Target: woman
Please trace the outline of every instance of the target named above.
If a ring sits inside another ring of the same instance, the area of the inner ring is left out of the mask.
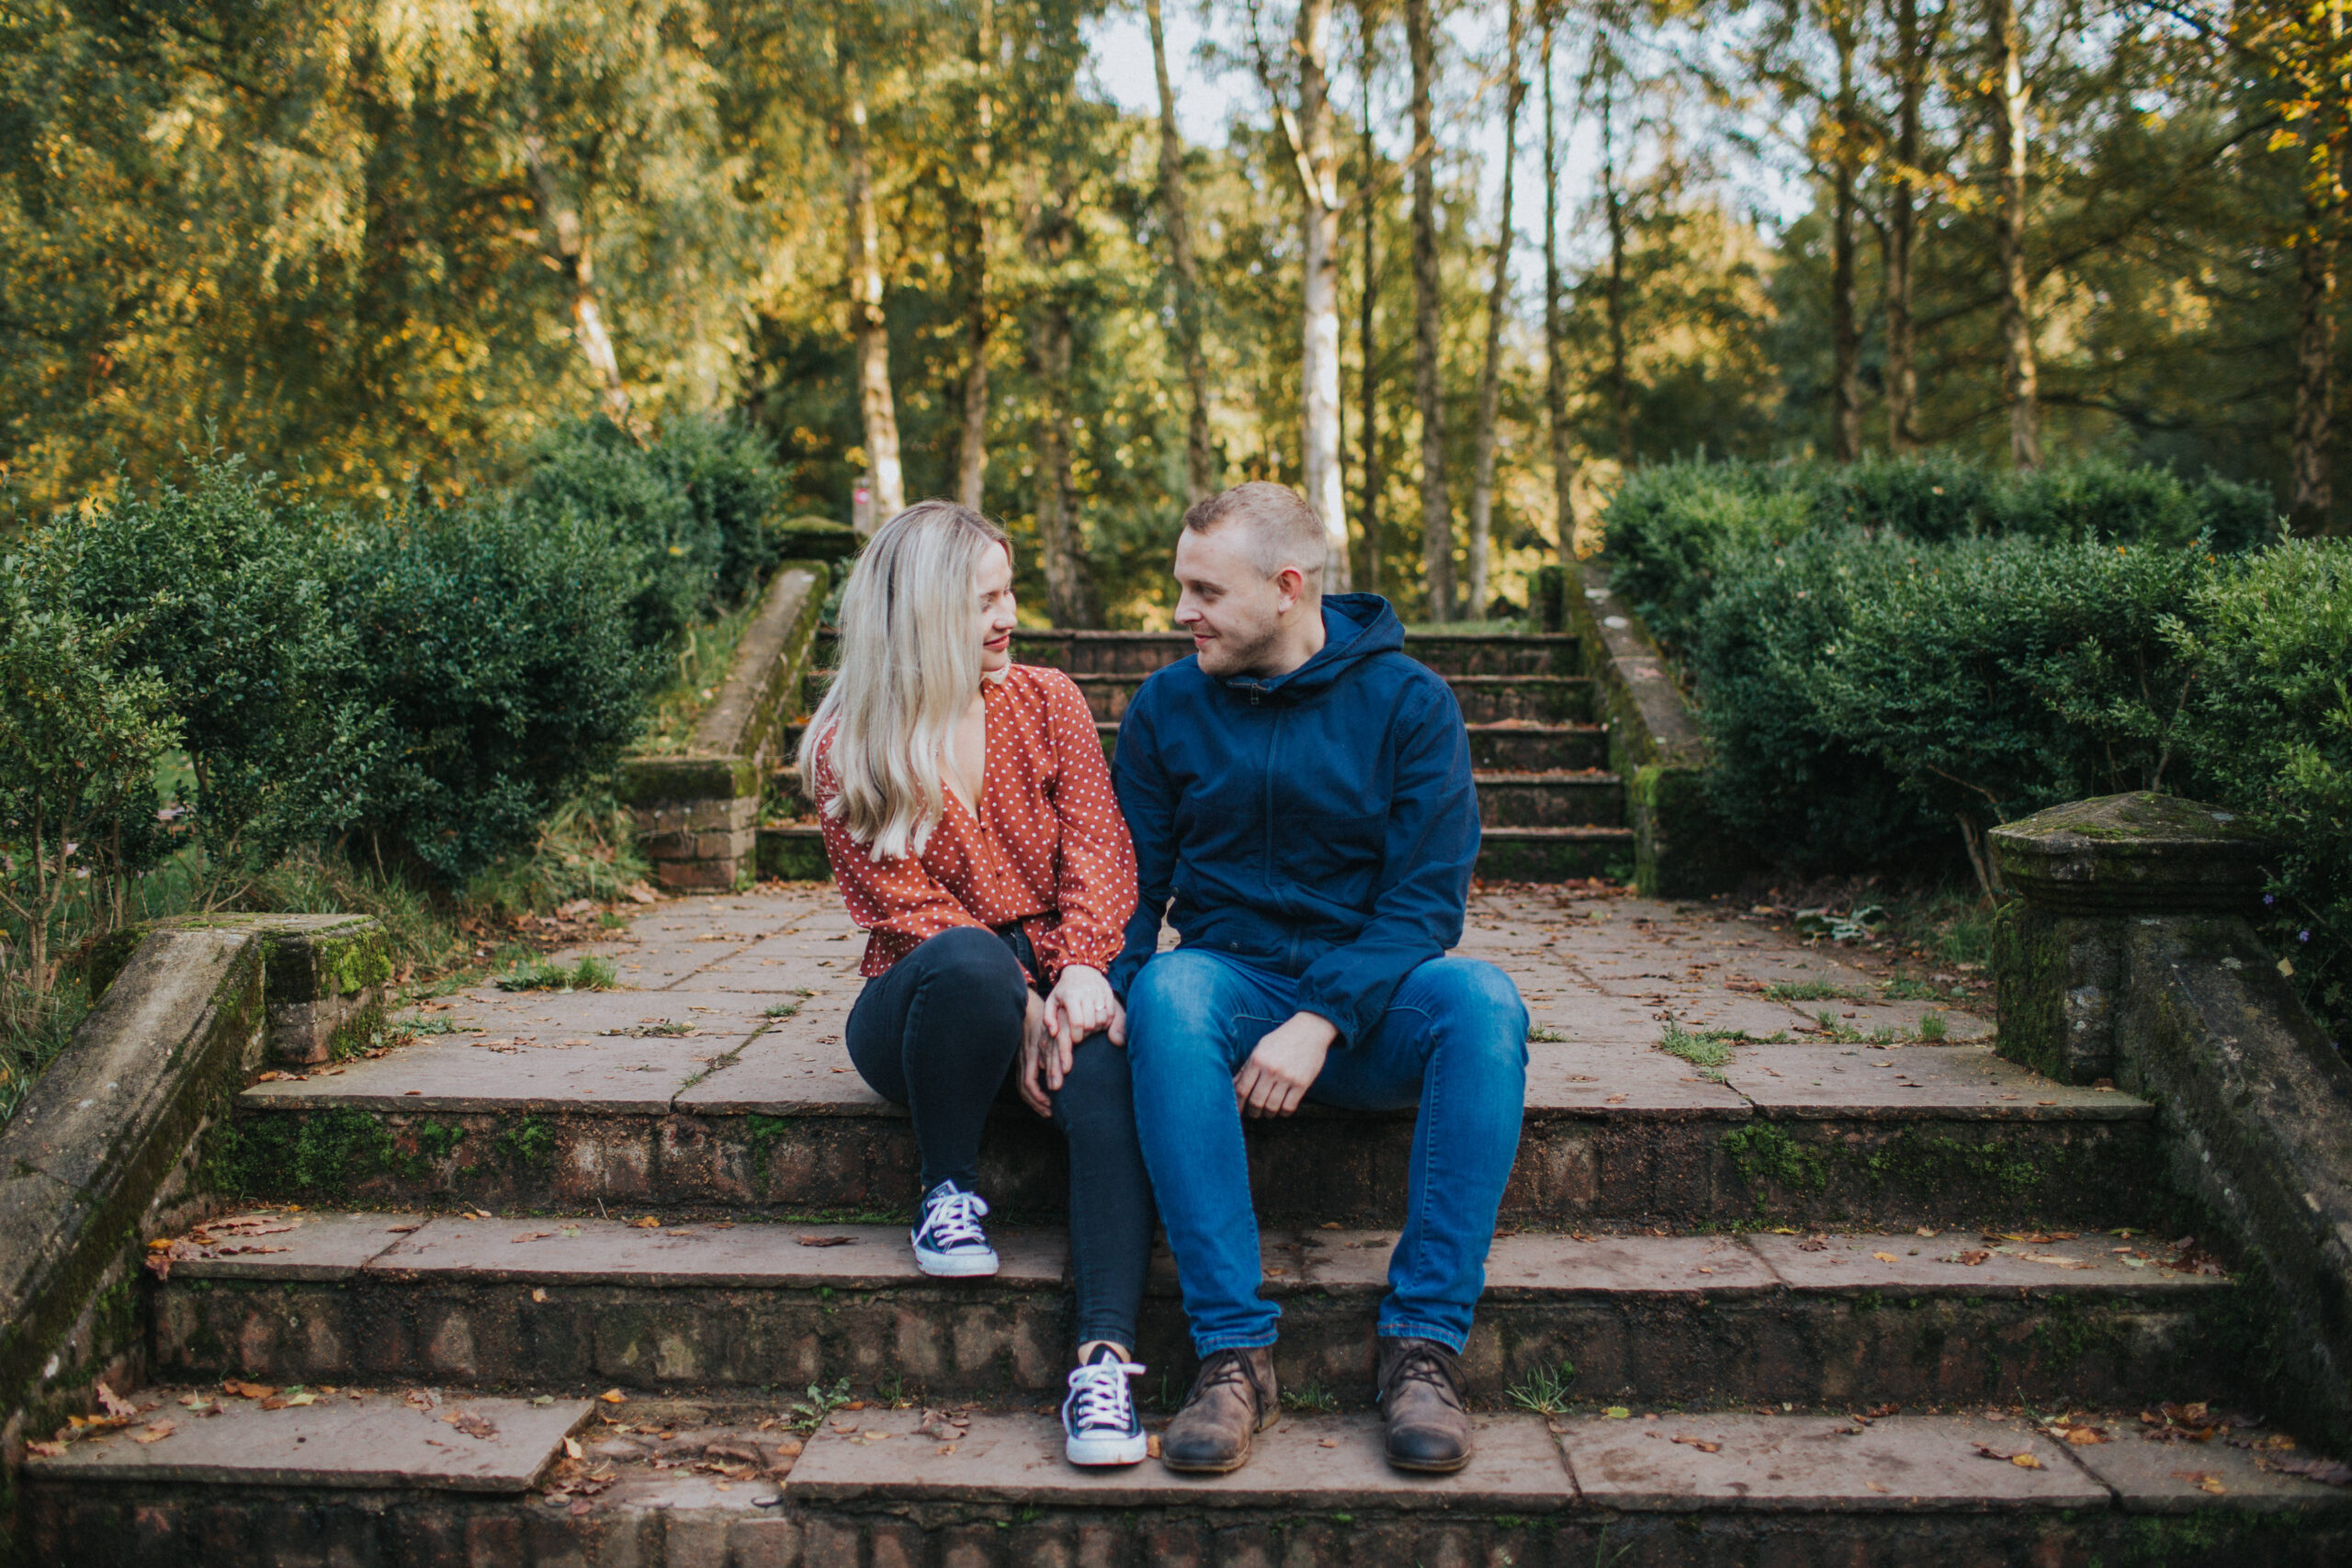
[[[1027,1104],[1062,1131],[1069,1143],[1070,1239],[1080,1345],[1063,1410],[1069,1460],[1081,1465],[1139,1463],[1148,1448],[1128,1381],[1145,1370],[1130,1359],[1155,1214],[1134,1123],[1122,1012],[1103,976],[1137,900],[1134,850],[1115,801],[1091,712],[1066,673],[1010,661],[1015,615],[1010,544],[1002,529],[963,506],[932,500],[888,521],[864,548],[842,596],[839,670],[803,740],[799,762],[820,808],[830,861],[850,914],[869,934],[861,972],[867,979],[845,1029],[852,1062],[872,1089],[910,1111],[921,1156],[923,1195],[910,1240],[922,1272],[947,1278],[993,1276],[999,1262],[980,1223],[989,1208],[974,1185],[983,1123],[1009,1074]]]

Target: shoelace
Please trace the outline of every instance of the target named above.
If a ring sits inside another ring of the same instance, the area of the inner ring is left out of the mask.
[[[1407,1382],[1421,1382],[1432,1385],[1447,1404],[1456,1408],[1464,1408],[1453,1370],[1437,1352],[1421,1346],[1413,1346],[1401,1353],[1390,1376],[1388,1393],[1398,1392]]]
[[[1068,1375],[1074,1407],[1071,1423],[1073,1428],[1109,1427],[1123,1432],[1134,1426],[1132,1393],[1128,1378],[1145,1373],[1144,1365],[1122,1360],[1101,1360],[1078,1367]]]
[[[1204,1398],[1216,1388],[1227,1383],[1237,1383],[1243,1389],[1245,1398],[1255,1407],[1260,1395],[1259,1387],[1250,1374],[1243,1353],[1238,1350],[1224,1350],[1214,1353],[1203,1366],[1185,1401],[1187,1406]]]
[[[986,1246],[986,1235],[977,1220],[990,1212],[986,1201],[975,1193],[956,1190],[934,1198],[927,1208],[918,1235],[928,1237],[933,1247],[943,1250],[967,1245]]]

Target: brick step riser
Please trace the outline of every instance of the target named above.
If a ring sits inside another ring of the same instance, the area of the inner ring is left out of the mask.
[[[313,1384],[419,1382],[524,1390],[798,1388],[846,1377],[857,1388],[888,1387],[893,1377],[932,1400],[1059,1392],[1074,1330],[1067,1289],[970,1283],[861,1291],[686,1285],[545,1284],[518,1280],[397,1280],[312,1282],[175,1281],[157,1292],[156,1375],[183,1382],[234,1377]],[[1464,1361],[1475,1394],[1492,1404],[1530,1376],[1573,1365],[1575,1398],[1646,1404],[2133,1404],[2158,1389],[2219,1400],[2236,1389],[2225,1326],[2239,1305],[2233,1292],[2200,1292],[2194,1303],[2101,1291],[2002,1291],[1972,1297],[1774,1291],[1724,1297],[1646,1292],[1543,1298],[1492,1294],[1482,1303]],[[1276,1366],[1284,1386],[1361,1409],[1372,1405],[1374,1292],[1270,1292],[1283,1308]],[[1172,1400],[1196,1370],[1172,1287],[1147,1300],[1137,1354]]]
[[[1503,729],[1474,728],[1469,732],[1473,768],[1484,771],[1532,772],[1570,772],[1603,769],[1609,765],[1607,732],[1600,727],[1579,727],[1570,729],[1546,726]],[[796,757],[804,726],[797,723],[786,727],[783,755]],[[1115,756],[1116,725],[1102,726],[1105,757]],[[788,791],[780,776],[777,786],[787,806],[797,801],[797,785]],[[797,777],[797,769],[786,769]]]
[[[1786,1122],[1547,1116],[1528,1121],[1502,1208],[1505,1223],[1554,1229],[1589,1224],[1695,1226],[1839,1222],[1894,1228],[2041,1222],[2086,1229],[2143,1223],[2160,1153],[2148,1122],[1826,1119]],[[235,1179],[245,1197],[311,1202],[476,1206],[590,1213],[605,1206],[901,1217],[912,1210],[918,1164],[910,1123],[896,1116],[345,1111],[240,1111],[236,1125],[247,1148]],[[1411,1124],[1404,1118],[1311,1117],[1249,1129],[1253,1195],[1267,1224],[1397,1224],[1407,1187]],[[981,1156],[980,1187],[1001,1215],[1048,1215],[1066,1212],[1065,1155],[1058,1135],[1021,1111],[992,1121]]]
[[[1589,679],[1540,676],[1455,678],[1451,682],[1465,723],[1591,724],[1597,722],[1593,686]],[[1097,723],[1114,723],[1120,720],[1142,677],[1121,675],[1086,675],[1078,681]],[[830,671],[813,671],[807,683],[806,701],[812,710],[822,695]]]
[[[401,1568],[1352,1568],[1368,1563],[1458,1568],[1894,1568],[2112,1562],[2324,1568],[2352,1554],[2352,1523],[2234,1512],[2169,1520],[2108,1510],[1781,1511],[1715,1506],[1694,1511],[1580,1511],[1549,1515],[1470,1504],[1413,1512],[1369,1506],[1305,1515],[1293,1506],[1078,1508],[1026,1503],[729,1507],[624,1507],[606,1502],[579,1517],[542,1503],[426,1494],[158,1485],[74,1485],[34,1481],[21,1494],[28,1560],[56,1568],[318,1568],[319,1563],[397,1564]]]
[[[1521,780],[1485,778],[1476,785],[1481,824],[1487,828],[1621,826],[1623,817],[1623,788],[1617,775],[1602,773],[1592,776]],[[797,770],[786,769],[777,773],[777,803],[789,814],[802,818],[813,812],[813,805],[801,790]]]
[[[1405,651],[1443,675],[1582,674],[1582,649],[1575,637],[1556,635],[1549,637],[1464,637],[1408,636]],[[1073,674],[1147,675],[1193,654],[1192,638],[1181,634],[1139,634],[1129,637],[1066,640],[1015,633],[1012,652],[1017,662],[1060,668]],[[830,633],[821,633],[812,652],[813,664],[829,669],[836,661],[837,639]]]

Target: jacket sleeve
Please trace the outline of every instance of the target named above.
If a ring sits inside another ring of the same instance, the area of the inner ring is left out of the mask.
[[[1057,982],[1066,965],[1082,964],[1107,972],[1121,950],[1124,930],[1136,908],[1136,881],[1134,848],[1120,811],[1092,714],[1074,682],[1057,671],[1045,681],[1048,739],[1057,765],[1053,807],[1059,826],[1056,868],[1057,919],[1035,923],[1029,933],[1047,986]]]
[[[1361,1040],[1377,1027],[1397,986],[1410,971],[1460,942],[1468,887],[1479,844],[1479,820],[1464,726],[1451,691],[1437,686],[1410,713],[1401,714],[1393,734],[1396,755],[1382,877],[1371,919],[1352,941],[1331,949],[1300,976],[1297,1007],[1326,1018],[1337,1027],[1340,1047]]]
[[[1114,769],[1116,795],[1132,840],[1136,870],[1137,901],[1125,927],[1125,944],[1107,975],[1111,987],[1123,1004],[1136,975],[1158,948],[1159,930],[1169,903],[1176,862],[1175,798],[1165,774],[1151,718],[1150,687],[1148,682],[1130,703],[1121,726]]]
[[[830,863],[848,912],[858,926],[871,934],[875,949],[894,962],[931,936],[956,926],[987,927],[913,856],[892,862],[878,861],[854,840],[846,827],[827,810],[839,788],[830,763],[831,736],[821,742],[815,761],[813,789]]]

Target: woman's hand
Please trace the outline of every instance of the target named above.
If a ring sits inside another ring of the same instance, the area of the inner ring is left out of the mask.
[[[1070,1065],[1069,1044],[1056,1036],[1049,1022],[1053,1015],[1046,1000],[1030,988],[1027,995],[1018,1079],[1019,1097],[1042,1117],[1051,1117],[1051,1106],[1047,1092],[1059,1089]]]
[[[1110,1027],[1120,1010],[1103,973],[1088,965],[1075,964],[1065,967],[1047,1002],[1052,1026],[1065,1043],[1065,1072],[1068,1048],[1094,1032]]]

